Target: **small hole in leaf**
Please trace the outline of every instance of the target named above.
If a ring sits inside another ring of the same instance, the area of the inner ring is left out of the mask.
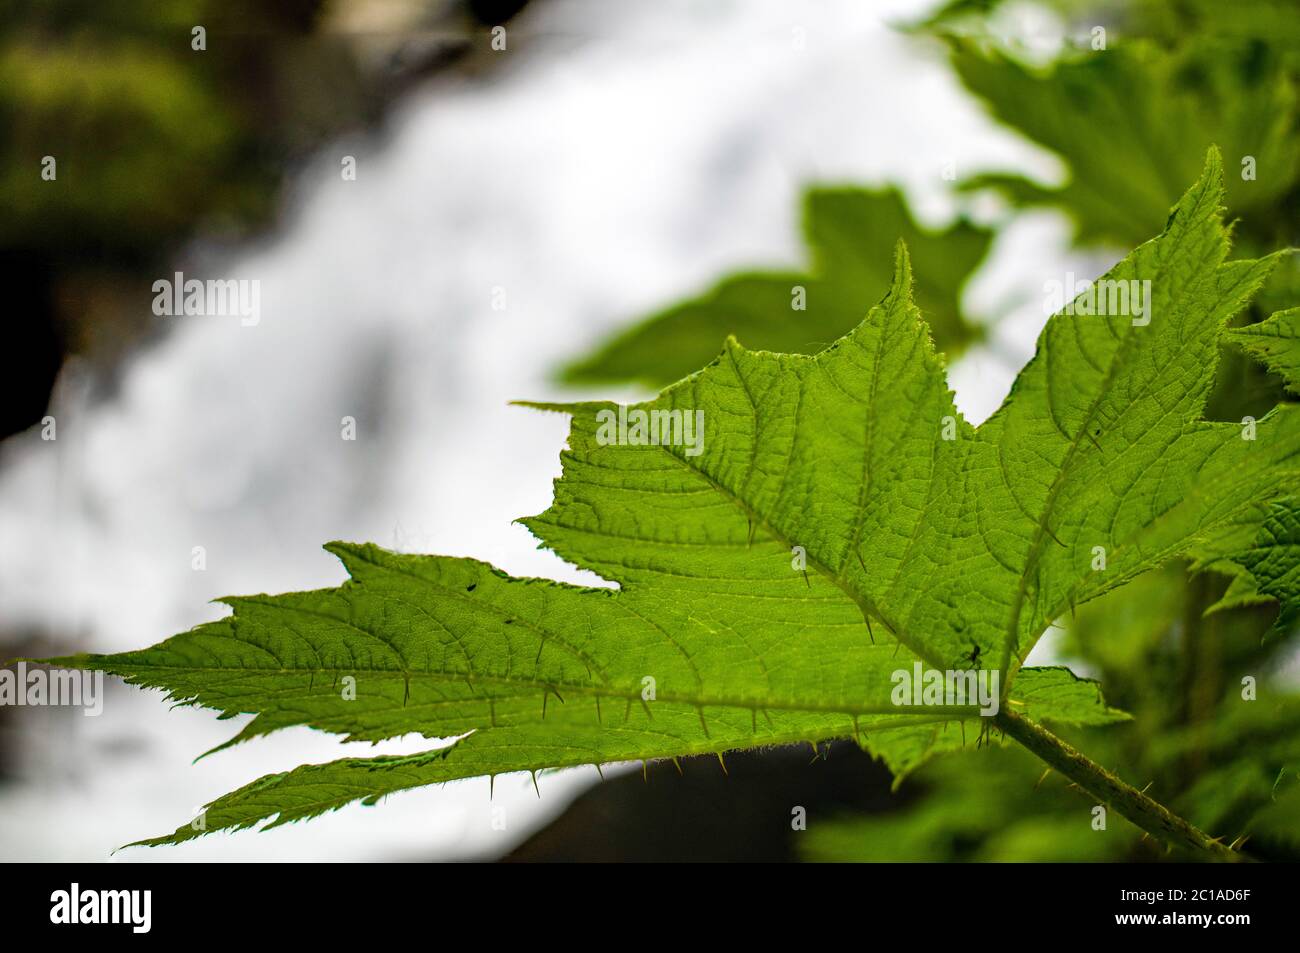
[[[470,591],[471,592],[475,590],[477,585],[476,583],[471,583],[466,587],[466,591]]]

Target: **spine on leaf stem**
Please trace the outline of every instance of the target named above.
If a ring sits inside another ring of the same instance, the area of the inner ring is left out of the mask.
[[[1121,815],[1153,836],[1167,842],[1171,841],[1211,855],[1216,859],[1230,862],[1247,860],[1242,854],[1207,834],[1092,761],[1043,727],[1004,707],[992,720],[996,727],[1014,739],[1051,767],[1112,808]]]

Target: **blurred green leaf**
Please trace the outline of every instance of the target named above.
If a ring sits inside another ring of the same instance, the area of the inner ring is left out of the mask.
[[[1012,174],[983,174],[964,181],[963,188],[995,188],[1017,207],[1049,206],[1062,210],[1076,222],[1078,241],[1127,246],[1158,229],[1209,145],[1218,144],[1228,166],[1225,201],[1232,215],[1264,215],[1296,186],[1300,170],[1300,131],[1297,127],[1297,97],[1294,77],[1266,45],[1231,45],[1205,40],[1172,53],[1148,41],[1124,38],[1103,51],[1074,52],[1045,68],[1033,67],[994,45],[950,36],[951,60],[965,86],[986,103],[993,116],[1059,156],[1068,168],[1067,182],[1055,188]]]
[[[814,353],[849,331],[886,292],[892,276],[890,264],[895,243],[903,238],[917,264],[914,296],[940,350],[954,356],[982,335],[982,329],[965,318],[960,307],[961,288],[988,251],[992,232],[962,219],[937,232],[917,225],[898,189],[811,188],[804,197],[804,234],[812,258],[808,271],[747,272],[725,278],[703,295],[668,308],[631,327],[565,369],[561,378],[572,385],[631,380],[658,387],[685,376],[715,358],[721,341],[731,334],[753,349],[792,353]],[[802,293],[804,311],[791,306]]]

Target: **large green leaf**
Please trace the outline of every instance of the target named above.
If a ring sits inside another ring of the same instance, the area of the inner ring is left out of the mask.
[[[961,220],[938,232],[918,226],[897,189],[811,188],[804,198],[804,233],[813,261],[806,271],[755,271],[726,277],[702,296],[682,302],[641,321],[565,369],[564,380],[580,384],[633,380],[659,387],[692,373],[716,356],[719,343],[732,334],[752,347],[791,353],[815,353],[858,325],[868,304],[883,297],[892,279],[890,262],[893,245],[902,238],[920,265],[913,293],[941,349],[956,355],[982,332],[963,315],[959,300],[962,287],[988,250],[992,232]]]
[[[961,420],[911,293],[911,264],[900,247],[891,291],[856,329],[815,356],[748,351],[732,340],[713,364],[635,409],[703,417],[703,428],[673,444],[610,439],[609,404],[556,405],[573,420],[552,507],[524,523],[553,551],[617,584],[619,589],[583,589],[543,580],[513,579],[476,560],[392,554],[368,545],[331,544],[352,578],[338,589],[227,600],[236,613],[140,652],[59,660],[112,672],[224,713],[257,712],[239,739],[290,725],[307,725],[369,741],[407,733],[462,738],[448,748],[412,757],[341,761],[266,778],[209,805],[202,831],[245,826],[275,815],[283,822],[420,784],[461,777],[856,735],[902,773],[935,750],[962,744],[959,722],[976,718],[976,705],[899,708],[892,697],[893,674],[918,664],[998,673],[1005,702],[1039,720],[1100,725],[1121,716],[1101,704],[1096,685],[1055,670],[1017,672],[1025,654],[1058,615],[1202,543],[1230,536],[1300,485],[1300,431],[1293,407],[1280,407],[1258,422],[1258,440],[1242,442],[1238,425],[1202,419],[1223,328],[1266,277],[1273,261],[1227,261],[1219,159],[1212,152],[1203,175],[1170,216],[1165,232],[1114,266],[1111,279],[1150,281],[1146,323],[1125,315],[1052,317],[1004,406],[978,430]],[[163,841],[196,835],[187,825]]]
[[[674,702],[632,703],[606,696],[603,708],[550,694],[550,710],[542,717],[540,692],[547,689],[537,685],[529,699],[533,706],[518,708],[447,747],[410,756],[354,758],[307,766],[262,778],[209,804],[200,817],[169,834],[139,842],[150,846],[177,843],[223,829],[241,830],[273,818],[263,829],[312,817],[357,801],[372,804],[387,795],[435,783],[478,776],[679,756],[852,735],[856,729],[864,746],[880,755],[901,777],[935,754],[976,745],[975,733],[967,739],[952,716],[852,718],[848,713],[820,717],[767,709],[761,716],[742,706],[709,706],[701,711]],[[1106,725],[1127,717],[1102,703],[1097,685],[1059,669],[1025,669],[1015,688],[1029,694],[1023,710],[1057,724]],[[418,709],[411,717],[421,723]]]

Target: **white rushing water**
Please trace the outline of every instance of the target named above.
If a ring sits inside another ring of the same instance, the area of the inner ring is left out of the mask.
[[[565,399],[546,374],[623,323],[706,285],[730,267],[800,263],[798,189],[809,181],[904,183],[923,218],[938,225],[955,211],[940,169],[953,156],[962,170],[1017,167],[1053,174],[1052,162],[994,126],[962,92],[940,57],[885,25],[926,3],[650,2],[622,5],[576,0],[536,4],[511,28],[508,61],[488,80],[439,80],[407,97],[376,136],[331,144],[295,179],[284,224],[253,245],[232,250],[197,247],[181,253],[175,267],[191,275],[258,279],[262,320],[252,327],[230,317],[174,317],[166,335],[130,360],[114,397],[94,398],[75,365],[62,376],[56,401],[57,442],[28,433],[6,443],[0,456],[0,609],[7,630],[40,630],[90,652],[138,648],[226,612],[208,601],[223,594],[284,591],[339,584],[343,570],[319,545],[330,539],[372,540],[393,548],[478,557],[514,573],[594,582],[545,551],[513,519],[546,508],[566,431],[563,418],[506,406],[511,398]],[[105,859],[116,845],[171,829],[205,801],[265,773],[348,755],[424,750],[431,742],[408,737],[371,748],[297,728],[190,764],[242,725],[196,709],[169,711],[158,695],[113,684],[101,718],[45,709],[14,712],[22,743],[19,780],[0,788],[0,859]],[[541,777],[539,801],[526,775],[498,779],[490,806],[485,779],[417,791],[268,833],[210,837],[170,851],[122,851],[116,860],[454,858],[499,852],[546,821],[596,776],[591,768]],[[1000,239],[993,263],[967,291],[977,314],[1065,269],[1063,223],[1033,217]],[[960,406],[977,421],[990,412],[1009,386],[1010,368],[978,352],[952,369]],[[1003,349],[1027,356],[1042,315],[1033,304],[999,326]],[[341,156],[357,156],[357,180],[340,178]],[[340,440],[342,417],[356,417],[358,440]],[[491,807],[505,808],[507,831],[493,830]],[[206,549],[206,571],[191,568],[194,546]]]

